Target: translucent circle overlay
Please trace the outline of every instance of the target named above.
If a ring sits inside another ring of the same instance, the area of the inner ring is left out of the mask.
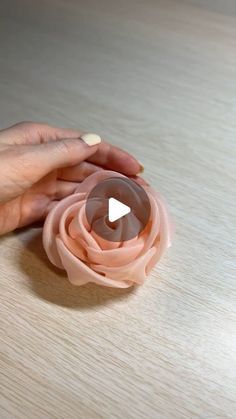
[[[139,235],[145,228],[150,218],[151,209],[149,199],[144,189],[134,181],[127,178],[117,177],[113,177],[102,181],[92,189],[87,199],[85,212],[88,223],[92,231],[105,240],[113,242],[122,242],[130,240]],[[114,222],[110,222],[108,218],[109,198],[113,198],[128,206],[131,210],[130,213],[120,218]]]

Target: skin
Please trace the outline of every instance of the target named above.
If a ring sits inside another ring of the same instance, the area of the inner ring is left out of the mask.
[[[135,158],[124,151],[103,141],[98,145],[89,147],[79,137],[84,133],[74,130],[57,128],[46,125],[29,122],[24,122],[0,131],[0,234],[4,234],[37,221],[44,219],[52,207],[61,199],[73,193],[79,183],[91,174],[99,170],[110,169],[126,175],[141,183],[145,182],[136,176],[141,170],[140,164]]]

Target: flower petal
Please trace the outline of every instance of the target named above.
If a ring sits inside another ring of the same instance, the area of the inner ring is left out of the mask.
[[[91,268],[111,279],[116,280],[131,281],[138,284],[142,284],[147,276],[146,269],[150,261],[155,254],[157,250],[153,247],[145,254],[137,258],[137,259],[126,265],[117,267],[109,267],[105,265],[99,265],[91,264]]]
[[[57,266],[67,271],[69,279],[74,285],[81,285],[91,281],[100,285],[121,288],[126,288],[135,284],[142,284],[155,263],[160,259],[164,252],[171,243],[173,232],[173,225],[170,219],[165,203],[161,195],[148,186],[142,185],[149,197],[151,208],[150,220],[143,232],[131,240],[122,241],[124,231],[140,222],[135,217],[121,218],[114,226],[117,230],[117,237],[119,241],[113,242],[100,237],[93,231],[93,223],[107,223],[107,217],[101,218],[102,211],[99,206],[101,204],[95,202],[95,210],[92,225],[88,224],[85,208],[86,199],[91,190],[101,181],[113,177],[126,177],[118,173],[110,171],[98,171],[83,181],[77,188],[75,193],[59,202],[49,214],[45,222],[43,234],[44,247],[51,262]]]
[[[63,269],[63,265],[61,262],[60,257],[57,250],[56,241],[56,237],[59,232],[59,225],[60,219],[62,215],[67,208],[74,203],[84,199],[85,195],[84,193],[76,193],[65,198],[56,205],[50,212],[47,217],[44,225],[43,234],[43,244],[46,252],[50,261],[59,268]]]
[[[91,282],[101,285],[111,287],[122,288],[126,288],[132,286],[132,282],[120,280],[121,281],[115,281],[111,278],[107,278],[94,271],[83,262],[74,256],[67,248],[59,237],[56,238],[57,249],[61,260],[65,270],[67,271],[68,277],[71,283],[75,285],[82,285]]]
[[[130,249],[124,248],[119,248],[99,251],[91,247],[87,247],[87,253],[89,262],[93,264],[105,265],[109,267],[120,267],[122,270],[122,265],[126,265],[126,264],[131,262],[138,257],[142,249],[142,245],[141,243],[128,248]]]

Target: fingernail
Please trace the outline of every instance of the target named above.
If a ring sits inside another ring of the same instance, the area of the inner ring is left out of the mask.
[[[91,133],[86,133],[88,134],[83,134],[80,138],[89,146],[93,146],[99,144],[101,141],[101,137],[99,135]]]
[[[144,171],[144,167],[140,161],[138,161],[138,162],[140,166],[140,170],[137,175],[142,174]]]

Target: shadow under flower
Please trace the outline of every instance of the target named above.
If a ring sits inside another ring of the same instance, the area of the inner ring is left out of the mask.
[[[19,239],[23,242],[24,246],[19,259],[20,268],[30,281],[31,288],[36,295],[41,298],[54,304],[75,309],[86,309],[95,307],[101,305],[106,305],[114,301],[127,298],[131,294],[135,292],[135,288],[118,289],[99,286],[91,283],[78,287],[72,285],[68,280],[65,272],[53,266],[49,261],[43,248],[42,239],[42,228],[33,228],[31,229],[22,229],[17,232]]]

